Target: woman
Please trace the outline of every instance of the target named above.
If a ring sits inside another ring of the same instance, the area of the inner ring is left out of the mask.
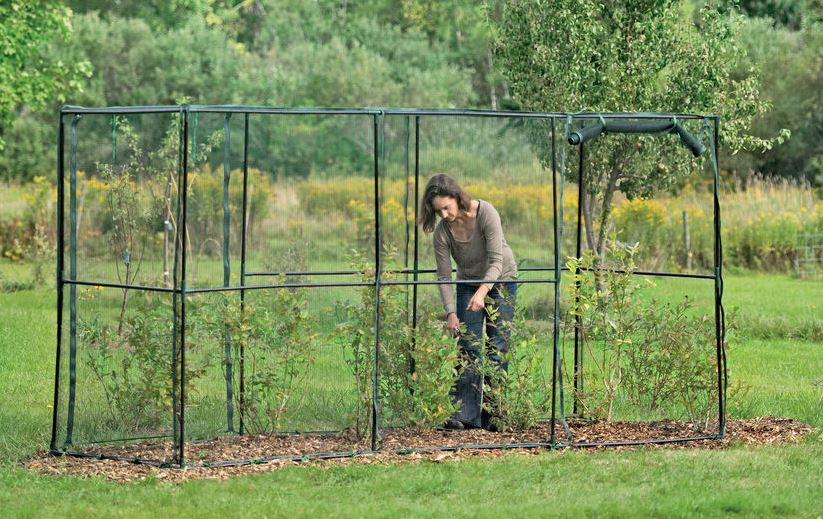
[[[456,429],[483,427],[493,429],[489,421],[490,415],[483,410],[483,378],[478,370],[477,364],[480,355],[484,329],[486,334],[486,353],[492,364],[505,371],[508,367],[503,359],[507,351],[517,286],[512,280],[517,276],[517,270],[512,251],[504,239],[499,215],[492,205],[482,200],[473,200],[454,179],[444,174],[437,174],[429,180],[422,198],[419,222],[426,233],[432,233],[438,280],[450,281],[452,270],[451,257],[457,265],[457,279],[456,298],[450,283],[439,284],[448,329],[457,337],[462,324],[465,333],[460,334],[459,346],[466,363],[452,391],[453,402],[460,403],[460,409],[445,424],[445,428]],[[491,308],[486,307],[486,297],[492,299]],[[435,226],[436,215],[441,218]],[[476,281],[465,284],[459,281]]]

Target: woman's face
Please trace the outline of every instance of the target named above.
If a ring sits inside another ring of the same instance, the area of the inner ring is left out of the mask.
[[[432,198],[432,206],[436,214],[448,222],[453,222],[459,214],[459,209],[457,199],[450,196],[441,196],[439,195]]]

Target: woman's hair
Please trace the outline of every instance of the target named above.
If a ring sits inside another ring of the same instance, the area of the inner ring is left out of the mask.
[[[435,219],[436,213],[433,206],[433,198],[437,196],[445,196],[454,198],[457,202],[459,210],[468,212],[470,209],[471,197],[453,178],[445,174],[435,174],[428,182],[425,188],[421,203],[419,214],[417,220],[417,224],[422,226],[424,232],[431,233],[434,229]]]

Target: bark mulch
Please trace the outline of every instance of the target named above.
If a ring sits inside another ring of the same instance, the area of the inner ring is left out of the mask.
[[[186,444],[186,456],[189,466],[185,468],[163,468],[143,463],[134,463],[136,459],[159,460],[169,459],[171,451],[171,442],[144,442],[125,445],[96,445],[78,451],[93,457],[53,456],[44,450],[23,462],[27,468],[49,474],[89,477],[102,476],[120,482],[150,478],[173,481],[195,478],[223,479],[236,475],[271,471],[281,467],[304,463],[326,466],[348,463],[379,463],[429,461],[437,462],[468,457],[496,457],[513,452],[537,454],[545,449],[517,447],[517,444],[548,443],[550,427],[546,424],[529,430],[494,433],[479,429],[452,431],[401,429],[387,430],[382,433],[381,452],[368,452],[371,444],[366,440],[359,440],[349,431],[332,434],[286,434],[230,436]],[[758,444],[796,443],[815,429],[792,419],[774,417],[762,417],[746,420],[731,420],[727,422],[727,435],[721,440],[705,440],[637,446],[602,446],[597,448],[621,449],[640,448],[723,448],[732,443]],[[575,443],[592,443],[692,437],[713,433],[702,429],[702,424],[677,421],[642,422],[569,421]],[[567,438],[559,424],[555,432],[557,441],[562,442]],[[348,453],[348,457],[329,459],[322,458],[329,453]],[[233,461],[253,459],[259,462],[229,466]],[[98,459],[100,455],[122,459]]]

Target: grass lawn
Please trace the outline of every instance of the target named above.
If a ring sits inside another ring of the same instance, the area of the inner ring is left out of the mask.
[[[721,451],[695,450],[643,450],[624,452],[571,451],[542,453],[536,456],[512,455],[496,460],[388,465],[355,465],[330,468],[297,467],[224,481],[190,481],[179,485],[153,480],[122,485],[106,481],[32,475],[19,469],[3,468],[0,479],[3,490],[0,505],[9,516],[116,517],[198,516],[295,517],[617,517],[644,516],[669,517],[762,517],[782,516],[815,517],[820,513],[823,445],[815,443],[799,446],[732,448]]]
[[[153,517],[157,516],[384,517],[410,516],[503,517],[591,516],[602,517],[652,516],[657,517],[823,517],[823,440],[817,435],[798,445],[756,446],[735,445],[723,450],[689,449],[641,449],[630,451],[596,451],[570,450],[529,455],[507,455],[500,458],[405,464],[354,464],[327,468],[307,465],[223,481],[198,480],[175,484],[153,479],[123,485],[106,480],[39,475],[19,468],[19,460],[49,444],[54,368],[55,317],[53,292],[47,289],[0,294],[0,516],[9,517]],[[739,306],[738,344],[729,351],[730,374],[747,388],[730,398],[732,418],[772,415],[789,416],[823,429],[823,388],[818,384],[823,374],[823,345],[796,333],[792,339],[781,338],[777,324],[795,332],[821,320],[809,306],[820,300],[821,283],[798,281],[785,276],[727,275],[727,307]],[[0,272],[7,272],[8,264],[0,264]]]

